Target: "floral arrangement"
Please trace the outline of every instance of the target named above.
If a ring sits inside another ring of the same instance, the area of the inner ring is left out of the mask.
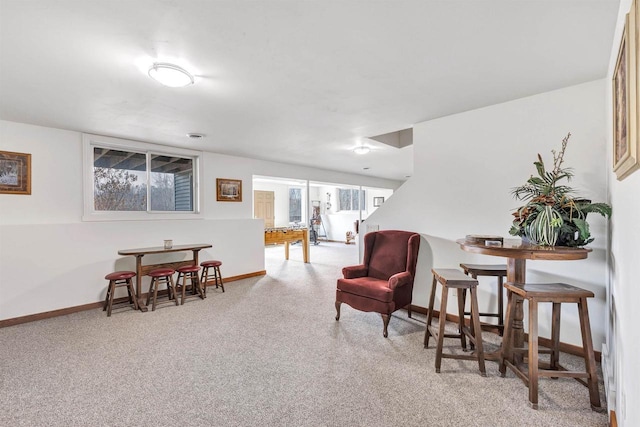
[[[612,211],[611,206],[605,203],[592,203],[590,200],[574,196],[574,190],[562,181],[569,182],[573,176],[572,168],[562,168],[565,152],[571,133],[562,140],[562,146],[559,153],[552,149],[553,161],[553,167],[552,171],[547,171],[542,158],[538,153],[538,160],[534,162],[537,172],[537,176],[532,176],[528,179],[526,184],[512,189],[512,195],[519,200],[527,203],[516,210],[512,226],[510,230],[511,235],[518,236],[535,244],[549,246],[583,246],[593,241],[586,218],[588,213],[597,213],[609,219]]]

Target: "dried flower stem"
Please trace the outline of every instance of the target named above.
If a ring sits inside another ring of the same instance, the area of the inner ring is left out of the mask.
[[[554,163],[553,175],[558,176],[561,171],[561,166],[563,162],[564,158],[565,150],[569,139],[572,133],[568,133],[566,137],[562,141],[562,147],[560,153],[558,153],[554,150],[551,150],[553,155]]]

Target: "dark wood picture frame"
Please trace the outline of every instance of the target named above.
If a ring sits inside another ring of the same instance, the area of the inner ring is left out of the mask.
[[[4,151],[0,151],[0,194],[8,194],[31,195],[31,154]]]
[[[374,197],[373,200],[373,206],[376,207],[380,207],[384,202],[385,198],[383,197]]]
[[[217,178],[216,181],[216,200],[224,202],[242,202],[242,180],[233,179]]]
[[[638,69],[637,62],[638,56],[637,52],[638,22],[636,1],[634,0],[625,19],[625,25],[612,78],[613,110],[613,170],[616,174],[618,180],[623,180],[640,167],[638,156],[640,141],[638,134],[638,92]]]

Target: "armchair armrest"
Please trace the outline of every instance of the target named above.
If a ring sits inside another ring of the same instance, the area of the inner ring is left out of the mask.
[[[405,271],[395,274],[389,278],[388,284],[390,289],[394,289],[402,286],[409,285],[413,282],[413,278],[410,273]]]
[[[368,271],[368,267],[365,265],[357,265],[345,267],[341,270],[345,279],[351,279],[356,278],[363,277],[367,276]]]

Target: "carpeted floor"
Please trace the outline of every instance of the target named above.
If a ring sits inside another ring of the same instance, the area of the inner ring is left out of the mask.
[[[435,349],[423,349],[424,317],[408,319],[404,311],[397,312],[390,321],[389,339],[382,338],[382,322],[379,315],[359,312],[343,304],[341,320],[336,323],[334,304],[335,282],[343,266],[356,263],[357,247],[325,242],[312,248],[312,264],[301,263],[300,246],[291,246],[291,259],[285,262],[282,247],[266,248],[267,276],[228,283],[225,294],[210,288],[207,300],[189,299],[184,306],[163,305],[154,312],[142,313],[120,308],[109,319],[101,310],[96,310],[0,329],[0,426],[444,426],[607,426],[607,416],[590,410],[587,388],[571,379],[540,380],[540,410],[530,410],[525,385],[511,373],[501,379],[496,362],[487,362],[487,378],[479,376],[476,363],[444,359],[441,374],[434,373]],[[581,359],[562,354],[563,363],[581,367]],[[497,336],[485,333],[484,339],[497,345]],[[452,352],[457,340],[447,340],[448,350]]]

